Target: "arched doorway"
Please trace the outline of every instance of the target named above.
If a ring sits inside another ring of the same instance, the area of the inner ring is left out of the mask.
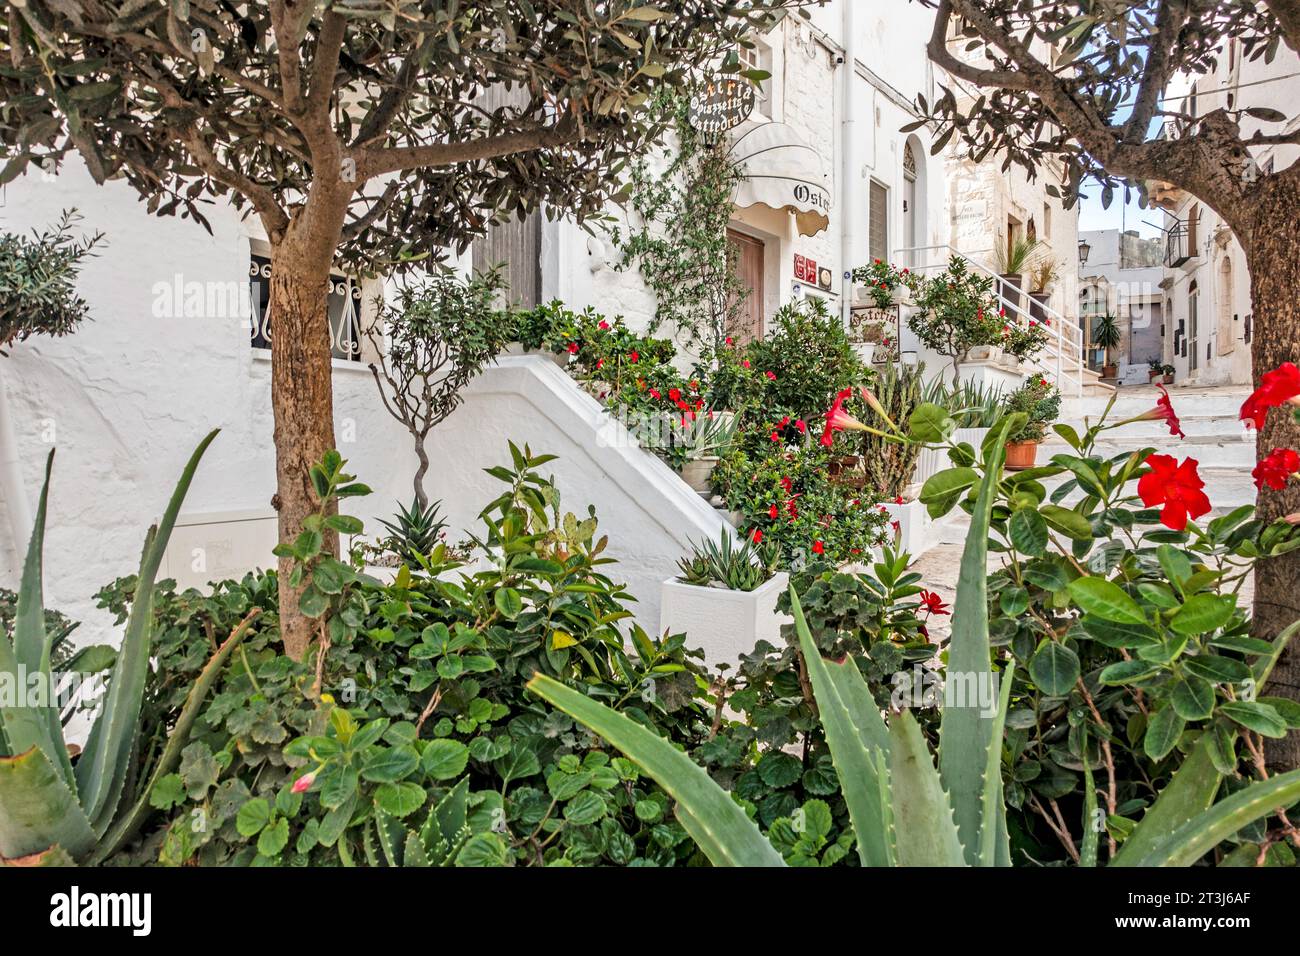
[[[1233,317],[1234,291],[1234,271],[1231,257],[1225,255],[1221,262],[1219,269],[1217,322],[1216,337],[1216,353],[1220,355],[1231,353],[1235,348],[1235,333]]]
[[[924,154],[919,143],[913,135],[905,141],[902,160],[903,184],[903,244],[906,249],[914,250],[927,244],[925,197],[925,181]],[[912,251],[905,257],[908,265],[914,265],[925,258]]]

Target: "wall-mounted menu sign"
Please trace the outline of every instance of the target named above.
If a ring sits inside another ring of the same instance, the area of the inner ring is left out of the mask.
[[[707,135],[716,135],[730,130],[744,122],[753,111],[756,101],[755,87],[749,80],[738,77],[715,79],[694,93],[691,99],[688,116],[691,126],[698,131]]]

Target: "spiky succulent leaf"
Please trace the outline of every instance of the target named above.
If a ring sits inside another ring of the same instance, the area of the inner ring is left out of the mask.
[[[1118,855],[1113,865],[1134,866],[1191,866],[1220,842],[1257,820],[1300,800],[1300,769],[1253,783],[1193,817],[1172,831],[1163,831],[1154,846],[1147,853],[1127,855],[1122,861]]]
[[[890,754],[889,771],[898,865],[959,867],[967,864],[954,819],[952,806],[942,784],[924,737],[910,711],[905,710],[893,716],[890,722]]]
[[[57,846],[77,860],[90,850],[96,838],[75,794],[55,767],[38,747],[34,746],[18,756],[0,758],[0,859],[9,861],[44,853]]]
[[[1005,455],[1005,439],[1009,428],[1018,427],[1013,415],[995,426],[983,443],[984,473],[972,514],[961,563],[953,615],[947,674],[949,685],[961,680],[969,693],[955,694],[945,701],[940,727],[939,766],[944,787],[952,799],[954,813],[968,865],[979,864],[984,808],[984,786],[990,743],[993,736],[993,719],[982,714],[978,690],[992,685],[988,628],[987,561],[988,536],[994,495],[998,487]]]
[[[527,688],[569,715],[622,751],[677,801],[676,813],[680,822],[715,866],[784,866],[785,862],[739,805],[698,766],[669,742],[623,715],[544,675],[538,674],[527,684]]]
[[[795,627],[834,765],[841,780],[845,799],[857,838],[859,858],[864,866],[893,866],[896,861],[893,837],[888,823],[887,780],[883,780],[878,772],[877,754],[889,755],[889,733],[868,688],[851,656],[840,663],[827,662],[821,656],[806,621],[797,592],[791,586],[790,595]]]
[[[137,578],[137,589],[101,715],[96,722],[76,769],[76,778],[83,806],[96,832],[103,834],[112,822],[122,795],[131,748],[136,735],[150,652],[153,610],[153,586],[168,540],[200,459],[217,434],[215,429],[204,438],[189,459],[157,528],[148,535]]]
[[[1172,778],[1124,842],[1113,860],[1111,865],[1137,865],[1136,861],[1147,856],[1170,834],[1211,807],[1222,779],[1212,760],[1213,732],[1206,732],[1200,736]]]

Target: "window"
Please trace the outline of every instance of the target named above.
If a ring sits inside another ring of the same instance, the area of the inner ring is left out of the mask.
[[[361,362],[360,312],[362,291],[358,282],[338,274],[331,276],[327,302],[327,319],[330,330],[332,357],[336,359]],[[271,349],[272,317],[269,311],[271,267],[269,258],[255,254],[250,257],[251,345],[256,349]]]
[[[869,192],[869,224],[868,237],[869,247],[868,251],[871,259],[889,260],[888,232],[889,214],[888,210],[889,196],[889,189],[877,181],[871,180]]]
[[[773,73],[773,56],[771,47],[762,41],[753,41],[754,45],[750,48],[741,47],[738,56],[742,71],[758,70],[769,74]],[[770,76],[758,84],[756,91],[755,113],[769,119],[775,118],[773,102],[773,80]]]

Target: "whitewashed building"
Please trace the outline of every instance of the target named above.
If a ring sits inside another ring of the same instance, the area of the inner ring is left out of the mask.
[[[0,586],[16,586],[24,542],[22,515],[33,511],[47,453],[57,446],[45,555],[47,603],[82,621],[85,640],[112,633],[108,616],[94,608],[94,591],[117,576],[135,572],[144,532],[161,511],[187,456],[209,429],[223,430],[196,475],[162,572],[184,585],[199,585],[269,563],[276,532],[271,500],[275,485],[268,343],[260,314],[230,289],[248,289],[255,306],[262,301],[266,246],[260,223],[219,202],[208,211],[212,234],[191,222],[154,216],[123,181],[97,186],[76,159],[55,175],[27,174],[0,193],[0,229],[17,232],[46,228],[68,207],[80,209],[84,231],[105,233],[105,243],[84,266],[78,286],[93,316],[70,337],[22,342],[0,367],[0,450],[10,464],[1,483]],[[751,64],[769,71],[755,115],[733,137],[761,136],[785,146],[783,167],[771,168],[760,153],[744,163],[752,181],[739,191],[730,231],[749,248],[746,269],[762,317],[801,296],[820,296],[847,317],[855,296],[845,274],[875,258],[901,260],[908,249],[949,247],[955,192],[945,156],[932,156],[929,130],[903,134],[918,92],[932,101],[937,78],[924,50],[933,14],[905,0],[871,3],[837,0],[786,19],[758,42]],[[442,500],[454,542],[478,530],[477,513],[498,491],[483,469],[506,459],[509,438],[561,457],[551,467],[567,508],[582,513],[595,503],[621,577],[640,600],[637,616],[652,630],[658,620],[659,585],[694,541],[718,537],[725,520],[659,460],[626,443],[597,404],[554,365],[534,357],[510,356],[486,372],[467,389],[466,403],[430,438],[429,496]],[[360,328],[378,284],[360,286],[339,274],[328,317],[336,344],[333,374],[337,447],[376,494],[349,503],[371,525],[409,499],[415,460],[407,433],[382,408]],[[562,300],[647,324],[655,306],[636,270],[618,271],[616,251],[570,222],[534,219],[515,238],[536,252],[510,262],[514,292],[525,301]],[[1036,226],[1057,245],[1073,248],[1068,217]],[[492,260],[497,234],[461,260],[463,268]],[[805,156],[781,191],[756,185],[757,178],[787,176],[794,155]],[[1039,216],[1036,197],[1013,207]]]
[[[1165,183],[1148,183],[1150,199],[1165,212],[1164,308],[1168,330],[1162,359],[1176,368],[1176,380],[1186,384],[1206,385],[1250,383],[1252,376],[1250,347],[1253,321],[1249,278],[1243,250],[1225,221],[1203,201]],[[1219,55],[1216,69],[1202,76],[1184,79],[1170,95],[1174,110],[1195,118],[1216,109],[1272,108],[1294,117],[1294,104],[1300,93],[1300,57],[1283,45],[1271,63],[1242,56],[1238,42],[1232,41]],[[1300,148],[1290,145],[1251,147],[1257,169],[1267,172],[1288,167],[1300,156]],[[1247,137],[1266,125],[1244,113],[1241,117],[1243,135]],[[1177,136],[1176,125],[1166,124],[1165,135]],[[1279,132],[1277,124],[1267,124],[1267,132]],[[1288,133],[1299,120],[1293,119]]]
[[[1081,232],[1079,238],[1079,325],[1087,350],[1086,355],[1089,368],[1100,369],[1106,361],[1104,350],[1095,344],[1094,327],[1098,318],[1109,314],[1115,318],[1120,332],[1120,342],[1113,354],[1120,384],[1148,384],[1150,362],[1163,363],[1165,328],[1164,316],[1163,267],[1164,244],[1161,239],[1141,237],[1135,230],[1106,229]]]

